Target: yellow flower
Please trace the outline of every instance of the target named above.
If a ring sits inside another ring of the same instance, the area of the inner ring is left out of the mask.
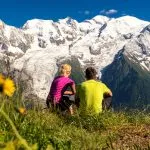
[[[19,113],[24,115],[25,114],[27,113],[26,108],[21,107],[19,108],[18,109]]]
[[[8,78],[4,81],[3,86],[3,91],[2,91],[4,95],[6,95],[10,97],[12,96],[15,90],[15,86],[13,81],[10,79]]]

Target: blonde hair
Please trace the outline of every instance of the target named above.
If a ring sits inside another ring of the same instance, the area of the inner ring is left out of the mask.
[[[71,72],[71,66],[68,64],[62,64],[59,69],[59,74],[61,75],[70,74]]]

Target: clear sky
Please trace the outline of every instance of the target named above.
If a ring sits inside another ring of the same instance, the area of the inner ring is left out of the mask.
[[[41,19],[47,19],[57,21],[58,19],[65,18],[68,16],[80,22],[86,19],[89,19],[97,15],[105,15],[111,17],[117,17],[125,15],[130,15],[145,20],[150,21],[150,0],[1,0],[0,5],[0,19],[3,21],[7,24],[12,25],[17,27],[21,27],[27,20],[36,18]]]

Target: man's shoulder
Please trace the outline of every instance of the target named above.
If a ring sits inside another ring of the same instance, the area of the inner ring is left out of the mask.
[[[88,84],[88,81],[82,81],[84,82],[80,83],[80,86],[84,86],[84,85]]]
[[[81,85],[93,83],[97,84],[101,84],[102,82],[98,80],[87,80],[83,82],[82,81]]]
[[[102,85],[105,85],[102,81],[98,80],[88,80],[83,82],[79,84],[78,85],[78,86],[82,86],[87,85],[91,83]]]

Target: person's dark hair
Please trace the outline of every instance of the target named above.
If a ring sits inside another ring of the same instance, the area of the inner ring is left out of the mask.
[[[97,74],[96,70],[92,67],[88,67],[85,72],[85,75],[87,79],[96,79],[96,74]]]

